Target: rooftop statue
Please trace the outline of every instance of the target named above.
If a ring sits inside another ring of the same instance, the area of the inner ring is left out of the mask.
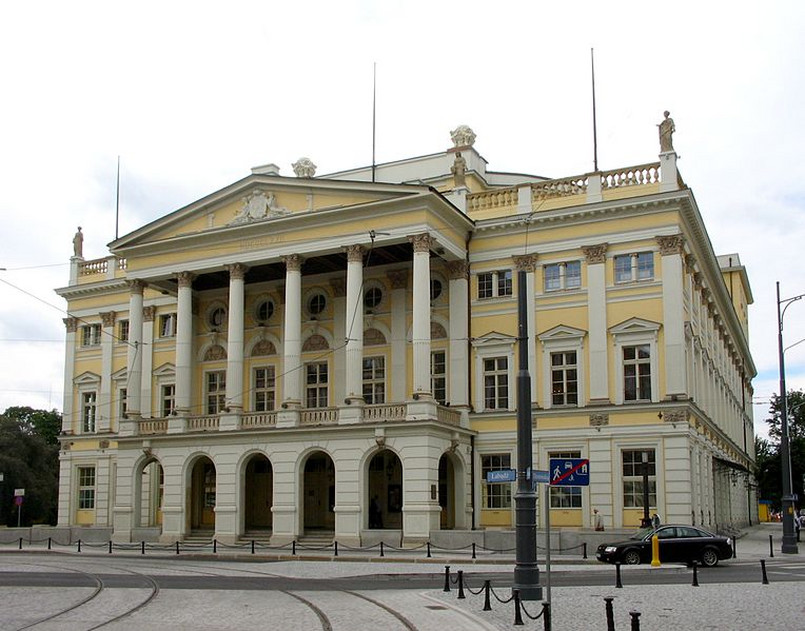
[[[466,161],[463,157],[460,152],[457,152],[455,158],[453,165],[451,167],[451,172],[453,175],[455,187],[462,187],[466,185],[465,175],[466,171]]]
[[[79,226],[73,238],[74,257],[83,257],[83,238],[82,228]]]
[[[672,139],[672,136],[675,131],[675,127],[673,119],[670,116],[670,112],[666,110],[664,113],[664,120],[658,125],[659,131],[660,148],[661,152],[670,152],[674,151]]]

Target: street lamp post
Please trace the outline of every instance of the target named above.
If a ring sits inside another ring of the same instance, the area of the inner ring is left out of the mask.
[[[642,451],[642,466],[643,488],[643,517],[641,521],[641,528],[647,528],[653,526],[649,514],[649,484],[648,480],[649,476],[649,459],[647,451]]]
[[[780,285],[779,280],[776,284],[777,298],[778,338],[780,385],[781,427],[782,495],[782,520],[783,526],[782,553],[794,554],[798,553],[794,522],[794,506],[795,500],[792,494],[792,476],[791,459],[789,443],[789,430],[786,387],[785,382],[784,348],[783,343],[783,319],[785,311],[792,302],[802,299],[804,294],[781,300],[780,295]]]

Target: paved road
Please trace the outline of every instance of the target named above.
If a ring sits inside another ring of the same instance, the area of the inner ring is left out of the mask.
[[[453,581],[459,568],[466,572],[466,585],[477,591],[485,577],[493,581],[492,611],[483,611],[483,594],[466,591],[464,599],[457,599],[457,585],[444,593],[444,567],[438,561],[426,564],[385,559],[381,562],[314,561],[244,562],[229,559],[126,556],[56,552],[21,552],[6,549],[0,557],[0,629],[50,629],[191,629],[195,630],[256,629],[330,630],[483,631],[514,628],[514,604],[498,602],[510,598],[511,564],[451,561]],[[691,586],[692,570],[679,565],[623,568],[623,588],[615,588],[614,569],[591,561],[581,565],[577,559],[555,558],[551,581],[552,628],[563,631],[606,629],[604,597],[613,597],[616,629],[631,629],[630,610],[640,611],[642,630],[688,630],[805,629],[801,580],[805,582],[805,554],[768,557],[768,534],[779,539],[779,523],[751,529],[739,542],[739,558],[712,569],[698,570],[699,587]],[[526,628],[543,629],[543,621],[527,618],[542,612],[542,602],[527,602],[523,614]],[[761,585],[760,559],[765,559],[769,585]],[[541,564],[543,583],[548,579]]]

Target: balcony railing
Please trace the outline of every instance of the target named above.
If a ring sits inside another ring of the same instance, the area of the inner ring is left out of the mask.
[[[273,411],[270,412],[244,413],[241,419],[241,427],[244,429],[251,429],[276,426],[276,421],[277,413]]]
[[[300,411],[300,425],[330,425],[338,423],[338,408],[321,408],[319,409],[305,409]]]

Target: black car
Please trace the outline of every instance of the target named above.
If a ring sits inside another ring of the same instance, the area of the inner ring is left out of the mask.
[[[614,543],[601,544],[597,549],[596,558],[601,562],[631,564],[650,563],[652,559],[652,536],[657,535],[659,544],[659,558],[661,562],[682,562],[690,564],[696,562],[708,567],[716,566],[718,561],[732,557],[732,542],[730,538],[713,534],[698,527],[683,525],[663,525],[656,528],[645,528],[638,531],[627,540]]]

